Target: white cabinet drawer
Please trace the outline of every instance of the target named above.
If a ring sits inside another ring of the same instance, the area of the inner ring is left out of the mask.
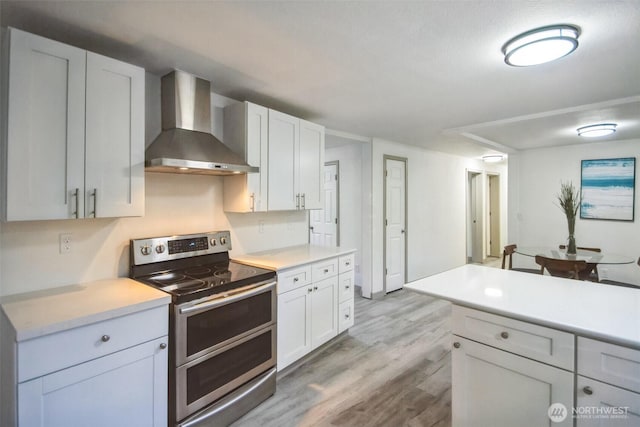
[[[354,299],[339,303],[338,316],[338,333],[340,333],[354,325]]]
[[[330,277],[336,276],[338,273],[338,260],[339,259],[335,258],[330,259],[312,264],[312,281],[315,282],[323,280]]]
[[[569,333],[476,310],[454,305],[452,310],[453,328],[454,334],[539,361],[573,371],[574,367],[574,335]]]
[[[339,274],[338,290],[339,302],[344,302],[354,298],[354,274],[352,270],[348,272]]]
[[[354,266],[355,258],[355,254],[351,253],[353,254],[346,255],[339,257],[339,273],[342,273],[353,270]]]
[[[578,374],[599,380],[609,384],[628,389],[640,393],[640,350],[633,349],[586,338],[578,337],[578,343],[577,370]]]
[[[72,329],[36,338],[18,343],[17,349],[18,367],[18,383],[22,382],[124,349],[164,336],[168,334],[168,306],[163,306]]]
[[[576,392],[578,413],[576,426],[580,427],[599,426],[635,427],[640,426],[640,394],[631,391],[616,387],[578,375]]]
[[[300,287],[311,283],[311,265],[306,265],[304,266],[286,270],[277,274],[277,282],[278,294],[280,294]]]

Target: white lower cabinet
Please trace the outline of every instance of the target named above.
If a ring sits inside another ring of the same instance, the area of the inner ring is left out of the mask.
[[[281,370],[333,338],[354,324],[353,261],[353,253],[345,256],[329,258],[321,261],[291,268],[278,272],[278,369]]]
[[[589,426],[640,426],[640,350],[625,347],[578,336],[577,355],[578,366],[577,373],[577,396],[576,419],[578,427]]]
[[[573,373],[456,336],[452,353],[452,425],[459,427],[466,426],[509,426],[528,425],[532,426],[557,425],[572,426],[573,422],[571,415],[573,400]],[[564,421],[552,422],[548,414],[550,403],[562,403],[566,409]]]
[[[452,315],[453,342],[452,357],[452,424],[456,426],[514,426],[521,425],[542,426],[560,425],[573,426],[572,410],[574,401],[574,374],[573,370],[574,336],[568,333],[480,311],[454,305]]]
[[[18,417],[20,426],[44,426],[57,427],[80,426],[165,426],[167,421],[167,354],[166,345],[168,336],[164,337],[25,382],[18,385]]]
[[[606,426],[625,427],[635,427],[640,426],[640,394],[578,375],[577,380],[577,391],[576,422],[578,427]]]
[[[14,370],[16,377],[12,388],[16,391],[15,408],[16,417],[8,416],[6,426],[15,425],[22,427],[117,426],[154,427],[167,426],[168,372],[168,308],[164,305],[13,343],[3,341],[3,345],[11,345],[16,356]]]

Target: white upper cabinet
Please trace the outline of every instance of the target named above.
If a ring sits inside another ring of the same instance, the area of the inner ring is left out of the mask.
[[[3,135],[6,184],[3,215],[6,221],[128,216],[144,215],[144,69],[12,28],[8,32],[8,82],[5,118],[7,133]]]
[[[304,120],[300,120],[299,163],[299,192],[302,198],[301,203],[301,209],[323,209],[323,194],[324,196],[322,175],[324,163],[325,131],[324,127]]]
[[[268,210],[277,210],[322,209],[323,197],[321,174],[324,161],[324,127],[273,110],[269,110],[269,147],[268,151],[269,175],[268,181],[269,197]]]
[[[143,69],[123,62],[88,52],[87,57],[86,134],[85,217],[107,217],[144,216],[144,86],[145,78]]]
[[[227,106],[224,110],[224,142],[235,152],[243,156],[245,160],[250,166],[259,167],[259,172],[246,174],[225,176],[224,181],[224,209],[228,212],[262,212],[267,210],[268,205],[267,200],[268,192],[267,188],[268,166],[268,108],[246,102]]]
[[[269,109],[269,130],[268,163],[269,170],[268,181],[269,196],[268,205],[268,210],[292,210],[299,209],[300,203],[300,195],[298,189],[298,183],[299,163],[298,159],[299,147],[299,128],[300,120],[292,116]]]

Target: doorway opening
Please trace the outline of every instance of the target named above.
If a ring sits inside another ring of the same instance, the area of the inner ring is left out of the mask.
[[[335,247],[340,245],[339,226],[339,161],[331,161],[325,163],[323,171],[323,178],[324,204],[322,209],[310,210],[309,225],[309,243],[316,245]]]
[[[483,199],[482,195],[483,191],[482,181],[483,173],[478,171],[467,170],[467,263],[483,263],[483,257]]]
[[[384,290],[385,294],[402,288],[406,281],[407,231],[407,200],[406,196],[407,186],[407,158],[384,155],[383,179],[384,185],[383,193],[384,199],[384,232],[383,247],[384,269]]]
[[[487,174],[487,202],[488,210],[487,233],[488,237],[487,246],[487,256],[499,258],[502,254],[500,226],[501,219],[500,214],[500,176],[497,174]]]

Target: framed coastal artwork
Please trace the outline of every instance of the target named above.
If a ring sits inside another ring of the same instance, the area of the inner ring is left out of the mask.
[[[580,219],[594,219],[628,221],[634,221],[635,189],[635,168],[636,158],[624,158],[589,160],[583,160],[581,170],[581,196]]]

